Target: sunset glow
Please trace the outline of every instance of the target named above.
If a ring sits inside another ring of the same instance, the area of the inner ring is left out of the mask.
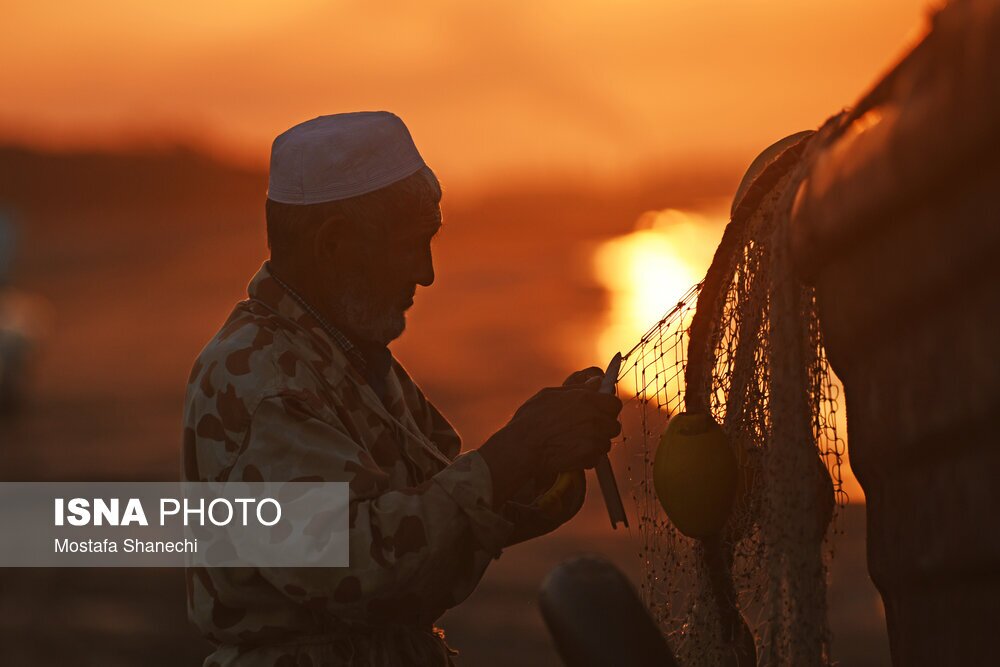
[[[597,344],[598,358],[609,358],[614,352],[627,350],[705,274],[725,223],[722,217],[708,217],[695,213],[667,209],[648,213],[641,217],[634,232],[608,241],[597,250],[594,257],[595,274],[611,295],[611,306],[607,319],[607,325]]]

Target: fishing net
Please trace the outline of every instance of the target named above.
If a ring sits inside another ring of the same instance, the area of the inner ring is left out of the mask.
[[[625,408],[637,412],[636,427],[626,429],[626,438],[641,444],[641,462],[629,468],[636,489],[642,547],[644,600],[684,666],[758,665],[830,665],[825,586],[828,530],[836,506],[846,502],[839,472],[845,445],[836,432],[837,390],[824,354],[813,291],[795,279],[786,247],[790,209],[816,136],[815,132],[765,156],[751,185],[742,193],[705,279],[689,291],[627,354],[619,379],[636,396]],[[653,488],[653,456],[669,419],[681,412],[710,414],[723,429],[737,454],[740,489],[724,529],[715,538],[687,538],[667,517]]]

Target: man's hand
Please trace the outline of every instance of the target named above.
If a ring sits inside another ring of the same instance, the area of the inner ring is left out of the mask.
[[[510,497],[524,481],[532,477],[546,476],[593,467],[610,450],[610,441],[622,431],[617,418],[623,405],[616,396],[597,393],[596,389],[603,374],[599,369],[593,368],[573,373],[564,386],[543,389],[521,406],[507,425],[491,437],[479,450],[489,466],[493,480],[494,505],[498,507]]]
[[[583,387],[544,388],[519,408],[506,428],[514,429],[521,434],[520,448],[530,467],[545,473],[566,472],[594,467],[610,448],[610,440],[620,433],[621,428],[617,418],[622,406],[621,401],[613,395],[601,394]]]

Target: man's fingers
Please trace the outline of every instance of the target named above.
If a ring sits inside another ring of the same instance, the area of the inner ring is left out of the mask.
[[[607,415],[616,416],[621,412],[622,406],[621,400],[616,396],[612,394],[590,393],[586,393],[587,399],[591,404],[595,410]]]
[[[620,422],[617,420],[612,420],[602,416],[594,421],[595,428],[595,432],[602,437],[609,439],[617,437],[621,432],[622,428]]]
[[[542,457],[548,464],[555,467],[559,472],[577,470],[588,467],[609,452],[611,444],[611,438],[597,431],[593,424],[569,430],[552,438],[546,443],[545,452]]]
[[[603,377],[603,371],[597,367],[591,367],[577,371],[568,376],[563,383],[563,386],[573,386],[584,385],[589,381],[595,378]]]
[[[606,457],[610,450],[610,440],[600,440],[592,443],[593,450],[582,462],[583,469],[592,469]]]
[[[619,433],[618,417],[622,407],[621,401],[613,395],[599,394],[579,389],[564,388],[562,395],[552,398],[560,405],[547,415],[548,425],[564,432],[581,429],[586,430],[595,428],[597,424],[605,424],[598,430],[604,437],[613,437]]]

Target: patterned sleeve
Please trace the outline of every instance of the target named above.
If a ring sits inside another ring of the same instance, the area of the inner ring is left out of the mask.
[[[501,515],[513,524],[513,528],[503,546],[509,546],[547,534],[575,516],[582,506],[586,496],[586,483],[583,471],[579,471],[556,481],[555,477],[527,479],[512,499],[501,508]],[[413,395],[411,399],[423,417],[423,431],[446,455],[453,456],[460,450],[461,440],[447,420],[437,409],[413,384],[403,385],[413,388]]]
[[[421,607],[450,606],[471,592],[489,561],[499,555],[514,526],[491,509],[492,486],[489,469],[478,452],[466,453],[419,486],[398,490],[388,489],[388,477],[363,447],[353,440],[342,425],[318,417],[306,402],[291,394],[265,398],[253,413],[246,444],[230,474],[233,479],[255,478],[261,470],[268,481],[289,481],[319,474],[334,481],[346,479],[350,481],[349,568],[279,568],[262,570],[262,574],[281,591],[302,602],[322,601],[325,605],[340,612],[366,605],[369,612],[399,604]],[[247,467],[259,468],[247,475]]]

